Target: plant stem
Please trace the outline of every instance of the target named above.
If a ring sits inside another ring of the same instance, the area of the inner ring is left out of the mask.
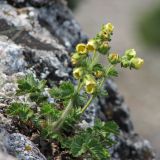
[[[53,130],[58,131],[61,127],[69,113],[72,108],[73,104],[72,106],[72,99],[70,99],[68,105],[67,106],[60,117],[53,125]]]
[[[88,107],[91,103],[94,98],[94,95],[92,95],[84,107],[82,108],[81,113],[81,114],[85,112]]]
[[[83,87],[83,82],[80,82],[80,80],[77,88],[77,93],[79,93],[80,92],[82,87]]]

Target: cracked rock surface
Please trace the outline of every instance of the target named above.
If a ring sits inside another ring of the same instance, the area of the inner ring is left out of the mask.
[[[44,160],[46,159],[36,146],[24,135],[12,132],[12,127],[10,124],[10,120],[3,115],[3,109],[18,97],[15,96],[16,86],[16,79],[21,76],[23,76],[28,73],[33,73],[40,79],[47,79],[48,85],[52,86],[52,82],[57,83],[61,80],[73,79],[70,75],[72,70],[69,59],[69,51],[73,51],[74,46],[79,42],[85,42],[87,38],[74,18],[71,12],[62,0],[53,0],[48,3],[48,0],[1,0],[0,3],[0,132],[0,151],[5,154],[7,153],[17,157],[20,160],[24,159],[27,160]],[[121,132],[120,136],[117,139],[118,142],[116,146],[111,149],[112,157],[113,160],[154,160],[154,153],[149,142],[145,140],[135,133],[128,107],[125,103],[123,98],[119,93],[116,84],[111,80],[106,81],[106,90],[110,93],[108,97],[100,99],[88,110],[84,116],[84,120],[89,124],[93,125],[96,116],[106,121],[109,120],[115,120],[119,125]],[[31,150],[25,150],[26,144],[30,145]],[[25,151],[17,154],[17,151]]]

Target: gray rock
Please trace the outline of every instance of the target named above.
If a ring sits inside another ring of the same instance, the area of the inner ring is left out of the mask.
[[[144,139],[139,135],[135,133],[131,119],[128,106],[125,103],[123,97],[119,94],[117,86],[112,80],[108,80],[105,87],[108,93],[108,96],[104,99],[99,99],[99,104],[101,108],[101,111],[106,120],[114,120],[119,125],[121,133],[117,138],[116,136],[117,144],[111,150],[113,160],[155,160],[155,155],[153,151],[153,149],[148,141]],[[100,114],[98,115],[103,119]]]
[[[46,158],[42,155],[37,147],[25,136],[19,133],[17,133],[9,134],[0,124],[0,152],[2,152],[7,155],[8,155],[8,153],[16,157],[20,160],[46,160]],[[10,158],[9,156],[8,158]]]
[[[15,156],[20,160],[46,160],[46,159],[35,145],[29,140],[28,139],[27,137],[19,133],[14,133],[12,134],[8,134],[5,138],[4,143],[8,153],[9,153]]]
[[[49,30],[52,34],[56,36],[59,40],[69,51],[73,51],[75,46],[78,42],[86,42],[87,38],[87,37],[82,31],[79,25],[75,19],[74,18],[71,12],[67,7],[67,6],[62,3],[53,2],[52,4],[46,7],[41,8],[40,11],[39,18],[40,24]],[[48,16],[49,15],[51,16]]]

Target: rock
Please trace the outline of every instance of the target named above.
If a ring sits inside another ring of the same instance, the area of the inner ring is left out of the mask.
[[[17,133],[9,134],[1,125],[0,127],[0,152],[2,152],[7,155],[9,153],[14,156],[18,158],[20,160],[24,160],[22,159],[29,160],[46,160],[46,158],[42,155],[37,147],[25,136],[19,133]],[[10,157],[11,156],[7,157],[10,158]]]
[[[36,146],[29,140],[28,139],[27,137],[19,133],[12,133],[14,134],[10,134],[5,137],[4,143],[8,153],[9,153],[15,156],[20,160],[26,159],[24,160],[46,160],[46,159]]]
[[[20,10],[6,4],[1,4],[0,9],[1,10],[0,15],[0,21],[3,25],[0,26],[0,33],[4,35],[0,37],[0,50],[2,59],[1,62],[1,67],[0,71],[8,75],[18,72],[23,72],[27,70],[33,71],[41,78],[45,78],[49,80],[49,78],[56,80],[64,79],[67,77],[70,70],[69,66],[69,62],[67,53],[64,47],[56,42],[56,38],[51,35],[48,31],[39,25],[37,14],[37,10],[33,8],[28,8],[24,10]],[[34,18],[29,16],[34,14]],[[12,21],[13,16],[15,19],[15,21]]]
[[[105,87],[109,95],[104,99],[99,99],[99,103],[100,107],[104,117],[105,115],[105,120],[114,120],[119,125],[121,132],[120,136],[116,139],[118,143],[117,144],[116,146],[112,148],[111,153],[112,151],[112,159],[115,160],[155,160],[155,155],[151,146],[149,142],[141,137],[141,136],[135,133],[131,119],[128,106],[125,103],[123,97],[119,94],[117,86],[110,78],[106,83]]]
[[[152,148],[148,140],[145,140],[137,134],[133,133],[135,134],[124,134],[120,135],[118,139],[118,143],[112,152],[112,159],[115,160],[155,160],[155,155],[152,150]]]
[[[132,123],[130,115],[128,106],[126,105],[122,96],[118,93],[118,89],[116,84],[110,79],[106,82],[105,87],[109,95],[104,99],[99,99],[99,103],[101,107],[102,111],[107,119],[108,120],[114,120],[118,124],[122,131],[128,133],[132,133],[134,131],[133,127],[133,123]]]
[[[82,31],[79,25],[75,19],[74,18],[71,12],[67,7],[66,5],[62,5],[62,3],[56,3],[56,2],[46,7],[44,7],[40,9],[39,20],[41,25],[48,29],[51,33],[57,37],[62,44],[66,47],[68,51],[73,51],[75,46],[78,42],[86,42],[87,38],[87,37]],[[51,16],[48,16],[49,15]]]

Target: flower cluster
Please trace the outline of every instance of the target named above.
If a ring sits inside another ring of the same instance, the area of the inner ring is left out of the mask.
[[[121,67],[125,68],[136,69],[140,69],[144,62],[142,58],[136,57],[136,53],[134,49],[130,49],[125,52],[123,56],[118,55],[120,54],[114,53],[110,53],[110,49],[109,42],[111,41],[111,37],[113,33],[114,26],[110,23],[107,24],[102,26],[101,30],[100,31],[96,36],[95,38],[89,40],[87,44],[82,43],[78,44],[77,44],[76,48],[75,53],[72,54],[71,61],[73,66],[75,67],[73,71],[73,75],[75,79],[79,80],[79,82],[83,83],[85,89],[88,94],[94,94],[97,90],[99,85],[104,78],[110,76],[109,74],[113,73],[113,68],[114,70],[115,65],[120,64],[121,64]],[[100,54],[105,55],[107,60],[108,60],[108,64],[112,65],[112,67],[107,68],[98,63],[97,64],[98,54]],[[112,70],[112,71],[107,72],[109,71],[107,70]]]
[[[144,62],[144,60],[143,59],[136,56],[136,53],[134,49],[130,49],[126,51],[125,54],[121,59],[121,66],[125,68],[129,67],[130,69],[134,68],[135,69],[140,69],[142,66]]]

